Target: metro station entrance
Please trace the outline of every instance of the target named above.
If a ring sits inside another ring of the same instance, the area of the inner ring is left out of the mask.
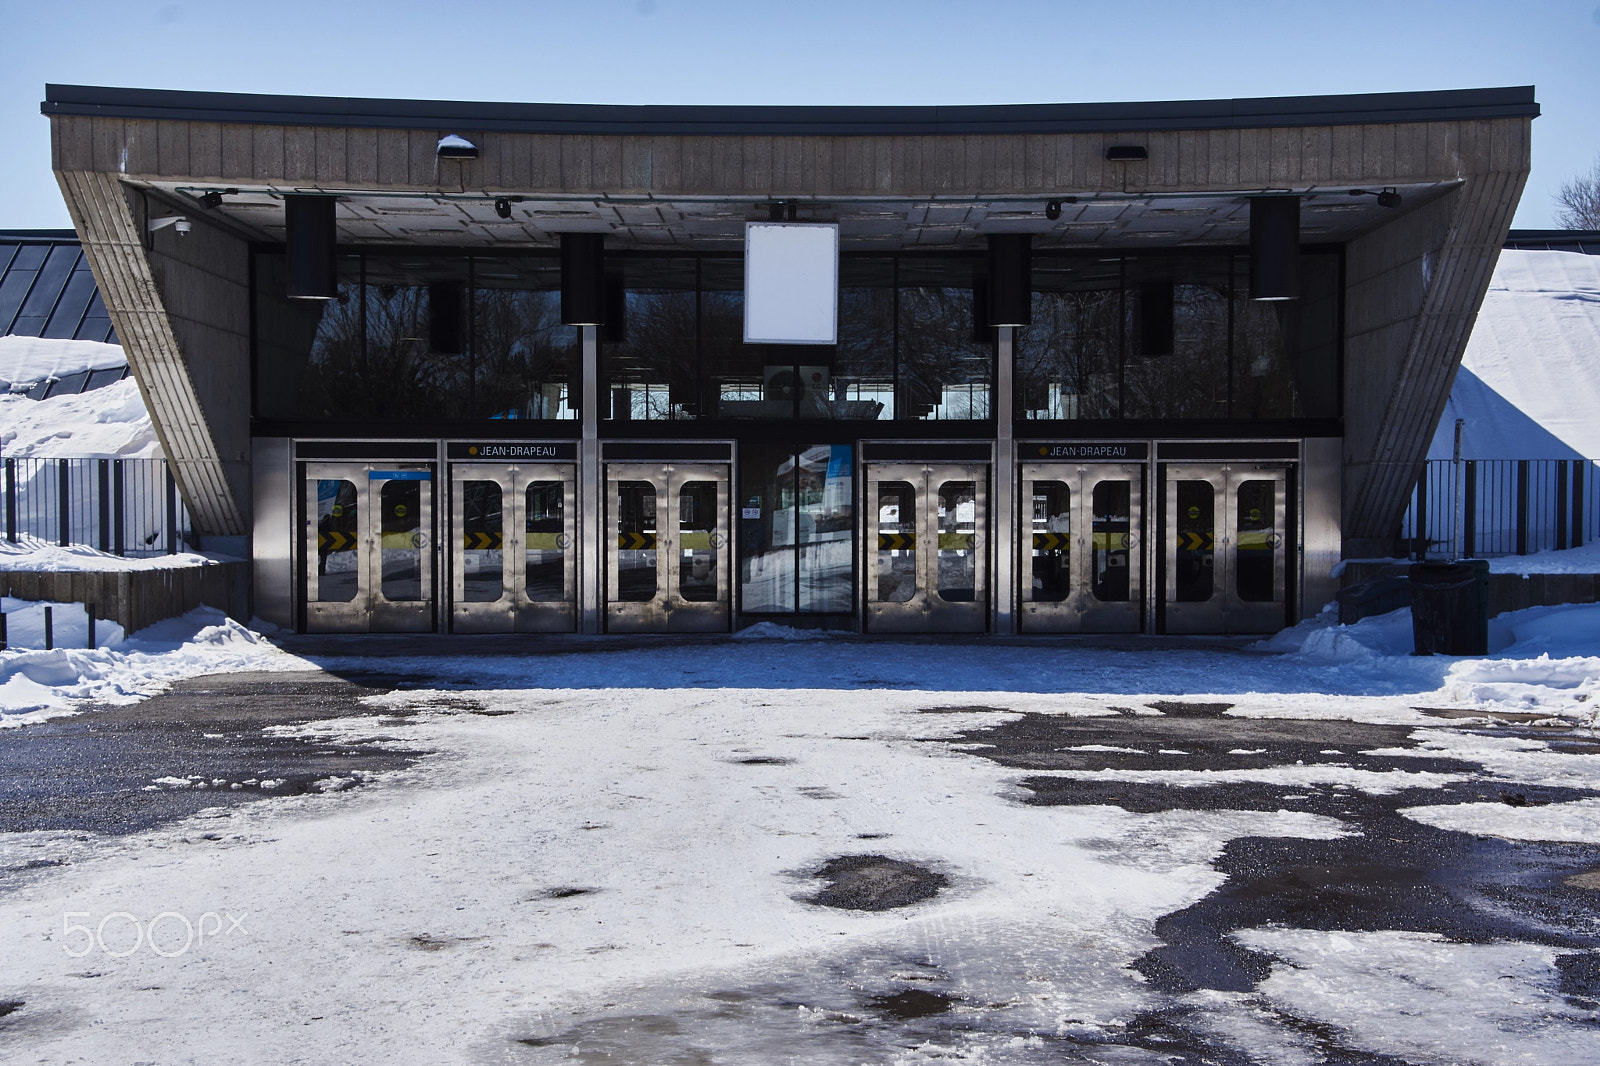
[[[1143,628],[1144,600],[1142,526],[1145,467],[1141,464],[1040,462],[1021,465],[1020,522],[1019,625],[1025,633],[1138,633]]]
[[[988,464],[973,463],[870,462],[866,464],[865,551],[865,627],[871,633],[981,633],[987,630],[989,602],[988,533]]]
[[[577,560],[576,469],[572,463],[522,463],[452,462],[450,468],[450,628],[456,633],[572,632],[576,629]]]
[[[1289,467],[1285,464],[1239,462],[1227,464],[1166,464],[1162,470],[1164,489],[1162,604],[1165,633],[1263,633],[1276,631],[1292,621],[1288,616],[1288,547],[1293,539],[1289,502]]]
[[[730,563],[730,467],[724,463],[673,463],[613,462],[606,464],[605,569],[606,631],[614,633],[662,633],[727,632],[731,626]]]
[[[435,574],[434,486],[431,464],[310,463],[305,467],[303,552],[305,581],[306,627],[307,632],[425,632],[434,630]]]

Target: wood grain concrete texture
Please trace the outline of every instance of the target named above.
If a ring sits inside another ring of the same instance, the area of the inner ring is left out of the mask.
[[[217,609],[244,624],[250,620],[249,564],[243,561],[196,566],[168,567],[131,571],[36,572],[0,570],[0,595],[35,602],[80,603],[90,606],[96,618],[117,622],[129,634],[165,619],[179,616],[204,605]]]
[[[157,278],[157,269],[141,238],[145,224],[142,210],[133,202],[130,189],[113,174],[90,171],[58,171],[58,180],[91,269],[136,378],[156,432],[198,532],[216,535],[242,535],[247,528],[217,441],[248,438],[248,381],[232,405],[223,397],[218,415],[231,424],[215,432],[179,338],[180,330],[195,348],[202,347],[194,329],[195,320],[174,320]],[[220,316],[248,314],[243,295],[236,294],[238,306],[216,309]],[[214,387],[220,376],[207,381],[214,407],[227,389]],[[206,356],[198,349],[188,354],[199,364]],[[171,274],[173,265],[164,263],[162,272]]]

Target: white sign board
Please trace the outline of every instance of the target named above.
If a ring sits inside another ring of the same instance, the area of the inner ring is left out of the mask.
[[[745,343],[818,344],[837,344],[839,241],[837,225],[816,223],[747,223],[745,254]]]

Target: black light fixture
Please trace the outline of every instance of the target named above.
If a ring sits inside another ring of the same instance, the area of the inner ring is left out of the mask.
[[[286,212],[286,246],[288,266],[287,297],[297,299],[331,300],[337,297],[336,241],[336,199],[331,196],[291,194],[285,196]]]
[[[1395,187],[1385,187],[1380,191],[1376,191],[1358,188],[1349,190],[1349,195],[1353,196],[1374,195],[1379,206],[1391,209],[1401,206],[1403,199]]]
[[[1256,196],[1250,198],[1250,241],[1249,286],[1251,299],[1259,301],[1293,300],[1299,297],[1299,257],[1300,197],[1292,196]]]
[[[1148,149],[1142,145],[1114,145],[1106,148],[1105,157],[1107,161],[1122,162],[1143,161],[1148,159]]]
[[[496,199],[494,203],[494,209],[499,218],[506,219],[511,218],[512,212],[511,201],[507,198],[502,197]]]
[[[238,190],[231,188],[224,190],[209,190],[201,194],[198,198],[200,205],[206,209],[211,210],[221,206],[225,195],[237,195]]]
[[[1139,286],[1140,355],[1148,357],[1159,357],[1173,354],[1175,333],[1174,324],[1175,298],[1175,286],[1171,281],[1146,283]]]
[[[463,310],[464,303],[462,285],[458,282],[437,282],[428,284],[429,316],[429,338],[431,351],[441,354],[460,354],[463,350],[462,338]]]
[[[987,321],[989,326],[1023,326],[1031,324],[1031,234],[1024,233],[990,234],[988,240],[988,310]]]
[[[441,159],[471,160],[479,158],[479,149],[474,143],[452,132],[441,137],[436,146],[436,156]]]
[[[605,302],[604,236],[597,233],[569,233],[561,235],[560,247],[561,277],[561,322],[566,325],[604,325],[606,321]]]
[[[1062,206],[1060,200],[1051,200],[1046,203],[1045,211],[1045,215],[1048,220],[1054,221],[1060,218]]]

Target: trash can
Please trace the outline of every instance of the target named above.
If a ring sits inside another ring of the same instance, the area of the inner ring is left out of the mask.
[[[1411,564],[1408,576],[1411,599],[1415,655],[1487,655],[1488,648],[1489,562],[1480,558],[1455,562],[1427,561]]]

